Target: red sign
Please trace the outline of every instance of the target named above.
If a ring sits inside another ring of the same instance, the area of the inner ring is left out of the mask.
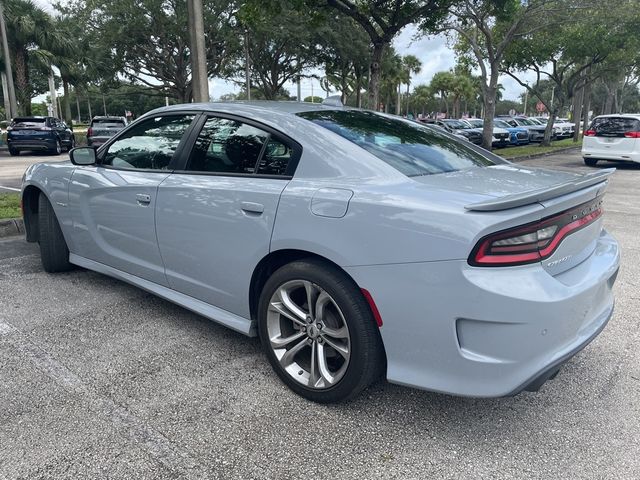
[[[545,106],[542,102],[538,101],[536,105],[536,111],[541,113],[547,110]]]

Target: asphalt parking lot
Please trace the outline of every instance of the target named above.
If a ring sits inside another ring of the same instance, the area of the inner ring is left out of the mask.
[[[258,340],[244,337],[134,287],[85,270],[49,276],[42,271],[37,248],[19,238],[0,239],[0,479],[79,478],[221,478],[390,478],[413,479],[444,478],[639,479],[640,473],[640,249],[639,167],[623,166],[613,176],[605,202],[605,225],[621,243],[623,260],[616,287],[617,310],[605,331],[538,392],[491,400],[457,398],[380,383],[349,404],[322,406],[303,401],[280,383],[262,354]],[[573,170],[587,170],[578,154],[567,154],[522,162]],[[0,160],[0,173],[6,164],[4,155]]]

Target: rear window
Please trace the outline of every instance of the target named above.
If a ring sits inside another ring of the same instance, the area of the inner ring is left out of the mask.
[[[15,118],[11,123],[11,127],[20,128],[38,128],[46,126],[46,119],[28,118]]]
[[[493,161],[465,146],[462,142],[436,130],[416,123],[392,118],[374,112],[362,111],[338,110],[334,111],[317,111],[297,113],[302,117],[335,133],[361,147],[409,177],[456,171],[474,167],[495,165]]]
[[[596,136],[609,137],[624,137],[626,132],[635,132],[640,131],[640,120],[632,118],[618,117],[604,117],[600,118],[595,118],[593,121],[590,129],[595,131]]]
[[[125,124],[124,120],[117,118],[109,118],[107,119],[93,119],[92,121],[92,125],[111,124],[125,125]]]

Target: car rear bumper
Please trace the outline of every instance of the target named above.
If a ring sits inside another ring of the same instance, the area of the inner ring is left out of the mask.
[[[45,150],[54,149],[56,146],[56,141],[54,138],[40,139],[30,139],[8,138],[7,141],[8,146],[14,149],[35,150]]]
[[[619,254],[617,242],[603,231],[591,256],[566,272],[552,277],[540,264],[519,267],[483,268],[469,266],[465,260],[346,268],[357,283],[370,292],[381,314],[384,323],[380,329],[387,356],[387,377],[390,382],[456,395],[479,397],[495,397],[511,395],[525,389],[534,389],[555,373],[560,364],[582,349],[604,328],[613,311],[612,287],[619,267]]]
[[[582,151],[583,158],[588,159],[594,159],[616,161],[635,162],[640,163],[640,152],[636,151],[632,152],[624,153],[615,152],[611,151],[600,151],[593,149],[586,150],[584,148]]]

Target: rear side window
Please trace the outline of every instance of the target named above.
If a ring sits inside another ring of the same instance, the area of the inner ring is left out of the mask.
[[[154,117],[143,121],[126,132],[110,145],[101,163],[118,168],[127,169],[167,170],[179,143],[194,117],[193,115],[174,115],[170,116]]]
[[[125,124],[124,120],[117,118],[110,118],[106,119],[93,119],[91,123],[92,126],[98,126],[107,124],[110,125],[119,125],[124,126]]]
[[[292,149],[277,137],[263,130],[236,120],[216,117],[209,117],[205,123],[195,143],[187,169],[191,171],[224,174],[246,174],[285,175],[292,156]]]
[[[466,146],[460,141],[420,124],[393,118],[372,112],[364,111],[336,110],[334,111],[316,111],[297,113],[302,117],[335,133],[361,147],[409,177],[456,171],[474,167],[495,165],[494,162]]]
[[[595,136],[608,137],[624,137],[627,132],[636,132],[640,131],[640,120],[632,118],[618,117],[603,117],[601,118],[597,118],[593,120],[590,130],[595,131]]]

